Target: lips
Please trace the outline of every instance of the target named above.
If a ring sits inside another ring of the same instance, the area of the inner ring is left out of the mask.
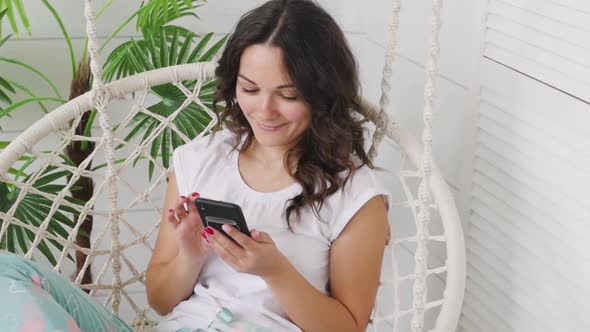
[[[285,126],[285,124],[277,125],[269,125],[258,123],[257,122],[257,126],[262,130],[270,132],[273,132],[278,130],[284,126]]]

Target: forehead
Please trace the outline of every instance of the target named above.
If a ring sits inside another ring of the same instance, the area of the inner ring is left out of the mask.
[[[283,51],[277,47],[264,44],[256,44],[248,47],[243,51],[240,60],[239,74],[240,74],[255,82],[257,85],[271,87],[283,85],[291,83],[290,76],[283,60]]]

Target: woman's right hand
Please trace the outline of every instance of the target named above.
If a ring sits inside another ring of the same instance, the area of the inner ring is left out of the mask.
[[[205,243],[207,241],[201,218],[196,208],[195,201],[200,195],[197,193],[192,193],[190,197],[181,196],[175,205],[174,209],[168,210],[168,220],[172,227],[175,234],[176,240],[180,254],[193,258],[205,258],[209,250]]]

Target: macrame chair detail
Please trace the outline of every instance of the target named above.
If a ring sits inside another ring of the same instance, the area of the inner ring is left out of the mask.
[[[84,252],[88,258],[73,282],[99,298],[104,298],[104,303],[138,330],[153,325],[158,316],[147,305],[144,288],[145,271],[153,246],[161,213],[165,183],[170,170],[163,166],[162,158],[153,158],[150,148],[170,143],[172,133],[186,143],[192,139],[185,133],[199,129],[198,137],[208,134],[216,124],[216,118],[211,108],[211,81],[214,77],[215,62],[179,65],[145,72],[106,84],[102,83],[92,1],[87,0],[85,8],[93,84],[91,91],[53,110],[13,140],[8,147],[0,152],[0,181],[18,188],[14,203],[5,214],[1,212],[0,240],[4,238],[12,225],[24,228],[34,234],[30,248],[22,254],[29,259],[38,257],[40,250],[52,250],[57,258],[53,270],[71,274],[73,264],[70,259],[76,251]],[[433,105],[439,46],[441,1],[433,0],[432,43],[428,59],[424,104],[424,128],[421,142],[394,122],[386,112],[390,103],[397,30],[399,25],[400,0],[394,0],[382,84],[382,96],[377,107],[364,100],[360,113],[375,126],[370,149],[370,157],[376,159],[379,143],[386,137],[399,147],[400,165],[387,165],[393,180],[400,184],[392,190],[404,197],[392,203],[390,223],[392,238],[386,251],[382,280],[369,331],[455,331],[460,314],[465,282],[465,251],[462,227],[452,194],[432,158],[432,129]],[[149,110],[151,88],[172,83],[187,98],[176,111],[165,117]],[[23,222],[16,213],[20,204],[28,204],[27,195],[46,198],[50,203],[43,212],[48,214],[38,226]],[[78,168],[63,161],[62,156],[70,142],[92,141],[96,147]],[[52,218],[73,209],[78,215],[66,240],[47,230]],[[95,183],[94,196],[83,204],[66,198],[79,177],[91,177]],[[140,140],[125,141],[131,125],[138,115],[159,120],[150,135]],[[98,112],[100,131],[91,137],[77,136],[74,131],[84,113],[94,109]],[[185,128],[176,120],[190,104],[204,111],[208,124],[200,128]],[[88,215],[95,217],[91,249],[81,248],[75,244],[75,235]],[[62,180],[59,191],[38,190],[33,184],[48,180],[47,173],[61,169],[72,174],[69,181]],[[36,171],[26,178],[16,176],[13,171],[23,165],[25,157],[34,157],[31,167]],[[82,276],[91,264],[96,274],[92,284],[81,284]],[[413,254],[413,262],[400,262],[400,252],[405,251]],[[143,173],[146,167],[153,169],[153,176],[148,183]],[[414,269],[403,274],[399,267],[410,264]],[[104,163],[104,167],[87,167],[92,163]],[[411,234],[398,234],[398,230],[412,230]],[[141,220],[141,224],[130,222],[131,218]],[[434,321],[433,326],[426,326],[424,321]]]

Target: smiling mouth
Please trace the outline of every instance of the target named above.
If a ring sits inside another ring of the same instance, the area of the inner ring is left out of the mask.
[[[286,125],[284,124],[283,124],[276,126],[271,126],[258,123],[257,122],[257,126],[261,129],[265,131],[273,132],[278,130],[284,126]]]

